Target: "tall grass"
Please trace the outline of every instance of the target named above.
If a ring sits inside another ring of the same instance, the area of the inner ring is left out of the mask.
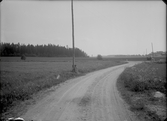
[[[153,90],[159,91],[166,94],[166,77],[161,75],[163,74],[166,69],[163,70],[163,72],[160,72],[163,67],[157,68],[156,69],[157,64],[146,63],[142,63],[142,64],[137,65],[131,68],[126,68],[124,72],[122,73],[120,77],[123,82],[125,86],[126,87],[131,91],[138,92],[142,92],[146,91]]]
[[[120,76],[117,83],[118,91],[119,89],[123,97],[130,105],[130,109],[134,112],[140,117],[144,117],[146,120],[151,121],[163,121],[165,116],[163,114],[163,117],[157,114],[157,112],[150,109],[149,109],[147,105],[159,105],[166,106],[166,98],[161,98],[161,100],[158,99],[153,96],[154,92],[159,91],[162,93],[166,94],[166,64],[162,64],[147,62],[143,62],[143,63],[136,65],[132,67],[126,68],[122,74]],[[167,109],[165,108],[165,106],[163,110]]]

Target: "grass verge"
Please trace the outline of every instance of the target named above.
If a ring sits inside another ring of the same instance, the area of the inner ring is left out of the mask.
[[[123,98],[129,104],[130,108],[131,111],[136,113],[140,120],[151,121],[162,121],[166,119],[166,70],[166,64],[161,64],[148,62],[144,62],[142,63],[129,68],[126,68],[123,73],[119,76],[117,83],[117,87]],[[155,97],[155,92],[159,92],[165,96],[159,97]]]

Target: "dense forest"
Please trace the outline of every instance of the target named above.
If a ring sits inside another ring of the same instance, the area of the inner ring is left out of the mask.
[[[23,55],[28,56],[47,57],[71,57],[73,54],[73,49],[71,48],[66,47],[57,45],[50,44],[46,45],[36,45],[28,44],[28,45],[17,43],[19,44],[9,43],[2,43],[1,41],[0,46],[0,56],[19,56]],[[78,57],[87,57],[87,54],[83,51],[78,48],[75,48],[75,56]]]

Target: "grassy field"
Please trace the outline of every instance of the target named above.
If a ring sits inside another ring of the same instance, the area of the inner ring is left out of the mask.
[[[130,110],[136,113],[141,120],[150,121],[163,121],[166,117],[166,69],[166,63],[161,63],[161,64],[153,62],[144,62],[142,63],[134,66],[130,68],[126,68],[125,70],[120,76],[117,82],[117,86],[119,91],[120,91],[122,96],[127,102],[130,106]],[[162,93],[165,96],[160,98],[155,97],[155,92],[158,92],[157,91]]]
[[[98,60],[94,58],[76,58],[76,63],[79,74],[75,74],[71,72],[72,68],[72,59],[70,58],[55,58],[33,57],[29,57],[24,61],[19,58],[21,57],[2,57],[0,58],[1,60],[0,64],[1,69],[0,73],[1,79],[0,83],[1,85],[0,96],[1,104],[1,114],[8,111],[9,109],[20,101],[23,101],[31,98],[31,95],[40,91],[43,90],[47,89],[60,83],[65,81],[66,80],[86,73],[105,68],[125,63],[126,62],[115,60],[113,61],[109,59],[99,60]],[[59,76],[60,74],[60,78],[56,78]]]

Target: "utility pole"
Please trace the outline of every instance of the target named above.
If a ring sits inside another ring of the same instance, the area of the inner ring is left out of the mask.
[[[72,67],[72,71],[75,72],[76,72],[75,58],[75,52],[74,39],[74,19],[73,6],[73,0],[71,0],[71,8],[72,22],[72,36],[73,50],[73,56]]]
[[[151,43],[152,47],[152,57],[154,57],[153,50],[153,43]]]
[[[151,43],[152,47],[152,60],[153,62],[155,58],[154,57],[153,45],[153,43]]]

